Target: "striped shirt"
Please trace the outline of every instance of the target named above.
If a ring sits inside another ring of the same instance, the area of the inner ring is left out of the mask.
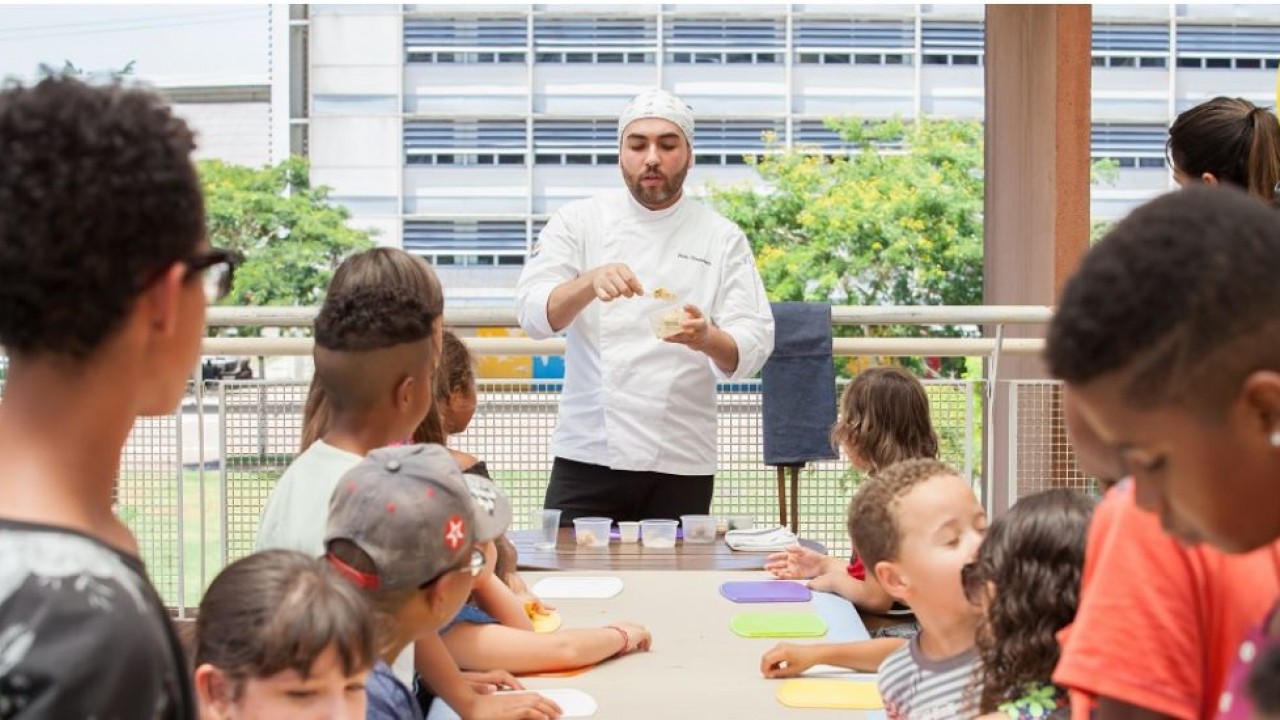
[[[920,648],[918,634],[907,645],[896,650],[888,656],[879,668],[878,688],[882,697],[889,720],[952,720],[976,716],[976,692],[979,688],[974,679],[979,667],[979,660],[976,649],[972,648],[951,657],[936,661],[926,658]]]

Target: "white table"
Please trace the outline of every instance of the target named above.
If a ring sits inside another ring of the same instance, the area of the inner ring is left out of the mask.
[[[786,708],[774,698],[782,680],[765,680],[759,672],[760,657],[779,639],[749,639],[734,634],[728,625],[735,614],[746,611],[816,611],[830,627],[825,637],[794,642],[846,642],[869,639],[867,632],[853,606],[839,597],[818,592],[810,603],[733,603],[719,594],[720,584],[732,580],[768,579],[768,574],[737,571],[624,571],[620,572],[574,572],[572,576],[602,575],[622,578],[625,588],[614,598],[603,600],[550,600],[562,616],[565,628],[594,627],[621,620],[643,623],[653,633],[653,650],[610,660],[580,675],[567,678],[523,678],[527,689],[574,688],[590,693],[600,705],[595,717],[605,720],[683,720],[697,718],[748,720],[837,717],[852,720],[885,718],[882,712],[836,711]],[[458,717],[437,699],[427,719],[442,720]],[[844,672],[810,672],[806,676],[855,678],[873,680],[875,676]],[[530,587],[543,577],[571,575],[567,573],[523,573]]]

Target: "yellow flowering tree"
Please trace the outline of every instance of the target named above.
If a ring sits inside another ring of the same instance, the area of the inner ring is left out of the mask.
[[[851,118],[826,122],[854,149],[842,154],[823,154],[815,147],[781,148],[772,137],[767,152],[748,159],[765,183],[764,191],[746,185],[710,188],[710,202],[743,229],[750,240],[772,301],[808,301],[860,305],[957,305],[982,303],[983,193],[983,128],[980,122],[931,120],[907,123],[898,120],[867,122]],[[977,328],[897,326],[873,329],[876,334],[899,336],[932,334],[961,335]],[[963,363],[959,361],[943,370],[959,372]],[[845,328],[846,333],[861,333],[861,328]]]

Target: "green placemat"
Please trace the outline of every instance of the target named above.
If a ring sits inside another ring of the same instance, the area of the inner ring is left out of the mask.
[[[781,612],[744,612],[738,614],[731,620],[730,627],[737,634],[744,637],[782,637],[786,638],[805,637],[820,637],[827,633],[827,625],[818,615],[811,613]]]

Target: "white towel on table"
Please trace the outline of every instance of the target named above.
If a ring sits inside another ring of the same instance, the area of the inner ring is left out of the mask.
[[[725,534],[725,542],[732,550],[747,552],[774,552],[783,550],[788,547],[798,544],[798,537],[785,527],[778,526],[771,528],[736,530],[730,531]]]

